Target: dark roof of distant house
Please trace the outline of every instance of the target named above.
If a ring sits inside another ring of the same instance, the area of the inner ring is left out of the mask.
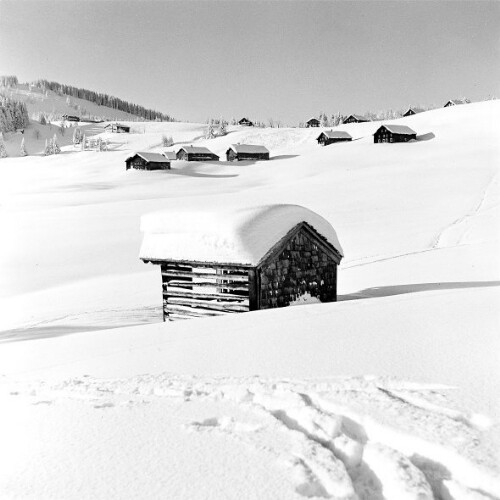
[[[384,127],[391,132],[396,134],[411,135],[416,135],[416,132],[411,129],[410,127],[403,125],[383,124],[385,125],[381,125],[378,130],[383,127]]]
[[[309,119],[309,121],[308,119],[306,123],[308,123],[312,121],[316,121],[319,122],[319,120],[317,118],[313,117]]]
[[[406,112],[405,113],[405,114],[409,112],[410,110],[414,112],[415,113],[420,113],[426,111],[424,108],[418,107],[410,106]]]
[[[128,158],[127,159],[127,160],[132,158],[137,155],[141,157],[148,162],[165,162],[166,158],[162,154],[149,152],[136,152],[135,154]]]
[[[331,130],[329,131],[325,131],[320,134],[317,139],[319,139],[323,134],[327,136],[328,138],[333,139],[352,139],[352,136],[348,133],[344,131],[335,131]]]
[[[183,146],[177,151],[183,150],[187,153],[198,154],[214,154],[209,149],[205,147],[187,146]]]
[[[229,149],[233,149],[236,153],[250,154],[255,153],[269,153],[269,151],[266,147],[261,145],[239,144],[232,144]]]
[[[447,101],[446,105],[447,104],[450,103],[450,102],[455,105],[466,104],[470,102],[467,98],[463,98],[461,99],[454,99]]]
[[[348,119],[352,117],[359,121],[370,121],[369,119],[361,115],[354,114],[350,114],[346,119]]]
[[[245,118],[240,119],[239,122],[239,123],[244,122],[250,122],[252,121],[248,119],[244,117]]]
[[[162,153],[163,156],[169,160],[176,160],[176,153],[173,151],[166,151]]]

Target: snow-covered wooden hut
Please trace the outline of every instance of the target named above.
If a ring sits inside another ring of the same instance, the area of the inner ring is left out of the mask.
[[[110,123],[105,126],[106,131],[109,131],[115,133],[130,133],[130,126],[118,123]]]
[[[126,166],[126,170],[131,168],[143,170],[165,170],[170,169],[170,161],[166,157],[161,154],[148,152],[138,152],[125,160]]]
[[[416,139],[416,132],[407,126],[401,125],[386,124],[381,126],[377,130],[374,135],[374,143],[383,143],[406,142]]]
[[[363,116],[355,114],[351,114],[345,119],[343,121],[344,124],[355,123],[359,123],[367,122],[371,121],[367,118]]]
[[[320,134],[317,138],[318,144],[324,146],[334,143],[339,142],[352,141],[352,136],[344,131],[335,131],[331,130],[329,131],[325,131]]]
[[[317,119],[313,117],[314,118],[310,118],[306,123],[306,127],[308,128],[313,127],[319,127],[320,125],[320,121]]]
[[[78,117],[74,115],[70,115],[64,114],[63,116],[62,114],[62,119],[66,121],[77,122],[80,120],[79,117]]]
[[[412,106],[408,108],[408,110],[402,115],[405,117],[414,115],[425,111],[425,109],[418,107]]]
[[[252,126],[254,125],[253,122],[248,119],[244,117],[245,118],[240,119],[238,123],[239,125],[248,126]]]
[[[447,103],[443,106],[445,107],[449,107],[459,105],[466,104],[470,103],[469,99],[465,98],[461,98],[463,99],[455,99],[447,101]]]
[[[328,221],[312,211],[298,205],[269,205],[242,209],[208,212],[160,212],[142,216],[141,226],[144,236],[139,257],[145,262],[159,265],[161,269],[164,320],[170,320],[212,316],[314,302],[331,302],[337,299],[337,267],[344,255],[335,231]]]
[[[218,161],[220,157],[211,152],[208,148],[204,147],[188,146],[184,146],[177,151],[176,156],[178,160],[195,161]]]
[[[165,151],[161,154],[169,161],[175,161],[177,158],[175,151]]]
[[[269,160],[269,151],[266,147],[261,145],[239,144],[232,144],[226,152],[227,161],[260,160]]]

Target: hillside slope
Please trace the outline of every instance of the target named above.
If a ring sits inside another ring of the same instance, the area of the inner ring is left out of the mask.
[[[499,102],[494,101],[431,111],[399,120],[415,129],[421,140],[405,144],[373,144],[374,123],[344,126],[358,140],[321,148],[313,141],[319,129],[247,129],[235,126],[226,137],[205,141],[202,124],[144,123],[142,133],[113,137],[115,149],[107,153],[73,152],[70,145],[55,157],[8,158],[0,162],[0,216],[6,237],[0,248],[0,375],[0,396],[6,425],[0,427],[2,471],[0,486],[13,498],[89,497],[152,498],[291,498],[317,497],[341,499],[499,499],[499,327],[500,273]],[[151,211],[241,206],[268,203],[297,203],[316,211],[333,224],[346,255],[339,268],[339,302],[176,323],[161,324],[161,282],[158,269],[138,260],[140,216]],[[160,150],[161,133],[172,135],[177,145],[197,143],[222,155],[230,142],[260,142],[270,146],[272,158],[269,162],[173,163],[172,171],[125,171],[124,160],[134,149]]]

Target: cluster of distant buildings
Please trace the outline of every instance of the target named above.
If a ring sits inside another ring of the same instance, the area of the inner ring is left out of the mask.
[[[179,160],[204,162],[209,161],[219,161],[219,157],[204,146],[189,146],[183,146],[175,152],[169,151],[161,153],[139,152],[126,159],[126,169],[157,170],[171,169],[171,161]],[[394,124],[384,124],[379,127],[373,135],[375,143],[385,143],[408,142],[417,138],[417,133],[406,125]],[[238,144],[233,144],[226,150],[226,157],[227,161],[269,160],[269,151],[264,145]],[[352,141],[352,137],[348,132],[339,130],[322,131],[316,139],[319,145],[326,146],[334,143]],[[130,133],[130,127],[117,123],[113,123],[104,127],[115,133]],[[344,120],[344,124],[369,122],[369,119],[361,115],[351,114]],[[443,107],[449,107],[469,103],[468,99],[455,99],[447,102]],[[405,117],[426,111],[425,109],[417,107],[411,107],[404,113]],[[320,121],[314,117],[306,122],[306,127],[320,127]],[[238,123],[244,126],[253,126],[253,122],[243,117]]]

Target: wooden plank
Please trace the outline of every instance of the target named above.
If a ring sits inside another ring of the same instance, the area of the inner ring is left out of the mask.
[[[248,275],[228,274],[217,274],[198,272],[187,272],[171,270],[162,271],[162,276],[165,276],[167,278],[201,278],[199,279],[207,278],[220,279],[237,282],[248,282]]]
[[[204,309],[216,311],[233,312],[245,312],[249,310],[249,306],[240,304],[239,303],[229,302],[225,303],[216,301],[210,301],[181,297],[169,297],[166,306],[168,308],[173,305],[180,305],[188,307],[192,307],[196,309]]]
[[[186,263],[167,262],[162,264],[162,268],[176,270],[186,270],[190,271],[194,268],[207,269],[211,269],[215,271],[222,271],[220,270],[235,272],[243,274],[247,273],[249,269],[248,267],[243,267],[238,265],[224,264],[212,262],[194,263],[196,262]]]
[[[221,316],[226,314],[230,314],[233,312],[227,311],[204,310],[199,308],[196,309],[188,306],[188,307],[180,305],[169,305],[167,310],[169,314],[172,313],[179,314],[183,314],[187,316],[196,317]]]
[[[248,283],[239,283],[235,284],[229,283],[202,282],[179,281],[177,280],[170,280],[163,284],[168,288],[173,287],[192,289],[193,287],[206,288],[210,288],[227,289],[233,291],[248,291]]]
[[[215,292],[211,293],[202,293],[192,290],[177,290],[170,287],[165,286],[164,291],[164,296],[169,297],[183,297],[203,299],[207,299],[212,300],[221,299],[229,301],[248,301],[249,299],[248,295],[233,294],[225,293],[219,293]]]

